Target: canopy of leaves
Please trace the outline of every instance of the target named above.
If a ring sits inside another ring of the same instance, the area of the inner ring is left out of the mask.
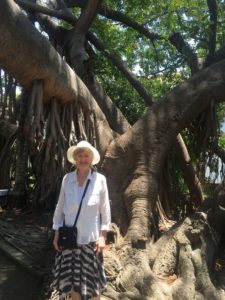
[[[190,68],[185,57],[184,53],[180,53],[170,41],[170,37],[176,33],[179,33],[185,43],[198,58],[198,63],[204,60],[209,51],[209,44],[212,21],[210,15],[209,7],[206,0],[194,1],[173,0],[169,1],[141,1],[137,0],[127,1],[112,1],[108,0],[104,1],[105,9],[119,13],[124,17],[119,21],[115,18],[106,18],[101,15],[98,15],[93,25],[92,30],[96,35],[104,44],[109,52],[113,53],[124,61],[129,69],[135,74],[154,99],[157,99],[173,86],[184,79],[190,77]],[[132,124],[144,110],[142,102],[138,96],[134,93],[133,88],[126,84],[113,65],[105,61],[101,54],[97,54],[96,65],[97,71],[106,90],[112,98],[119,106]],[[218,1],[217,14],[217,25],[216,48],[218,49],[224,41],[225,33],[222,26],[224,18],[224,1]],[[139,31],[126,24],[127,18],[131,19],[140,25],[150,33],[153,37],[152,39],[144,35]]]

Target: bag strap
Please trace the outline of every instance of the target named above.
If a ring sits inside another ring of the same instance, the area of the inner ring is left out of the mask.
[[[75,227],[80,213],[82,204],[84,198],[88,187],[90,182],[90,179],[88,179],[83,193],[80,203],[76,217],[74,224],[74,228]]]

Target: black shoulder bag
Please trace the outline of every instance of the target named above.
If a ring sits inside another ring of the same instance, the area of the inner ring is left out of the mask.
[[[62,249],[71,249],[76,248],[77,244],[77,228],[76,226],[78,218],[80,213],[83,200],[83,199],[85,196],[88,186],[90,182],[90,179],[88,179],[82,196],[78,210],[74,224],[72,227],[69,227],[65,225],[65,220],[64,218],[63,226],[58,229],[59,233],[59,238],[58,243],[61,248],[62,246]]]

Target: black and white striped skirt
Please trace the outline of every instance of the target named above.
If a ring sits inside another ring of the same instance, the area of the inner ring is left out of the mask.
[[[82,300],[89,300],[90,298],[98,296],[103,291],[106,289],[106,278],[103,266],[102,256],[96,255],[95,250],[94,244],[90,244],[86,245],[81,245],[77,248],[72,250],[64,250],[61,252],[57,252],[55,259],[55,264],[53,270],[53,281],[51,285],[51,291],[52,289],[54,296],[49,299],[65,300],[70,293],[72,289],[80,294]]]

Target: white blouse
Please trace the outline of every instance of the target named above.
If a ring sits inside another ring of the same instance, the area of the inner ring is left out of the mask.
[[[107,185],[105,176],[99,173],[90,171],[86,181],[83,186],[83,191],[87,181],[90,178],[90,182],[86,192],[76,226],[78,230],[77,244],[87,244],[91,242],[95,242],[99,237],[100,230],[108,230],[111,220],[110,208]],[[64,175],[62,182],[59,198],[54,214],[53,221],[53,229],[56,230],[63,225],[64,216],[66,226],[73,226],[77,213],[83,192],[79,191],[76,171]]]

